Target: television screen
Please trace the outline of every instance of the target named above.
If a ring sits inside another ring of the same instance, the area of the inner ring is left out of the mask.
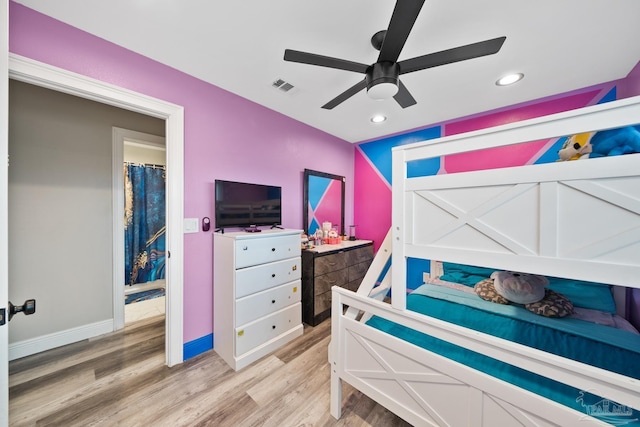
[[[215,227],[221,229],[235,227],[243,227],[273,225],[281,225],[281,187],[275,186],[217,180],[215,180]]]

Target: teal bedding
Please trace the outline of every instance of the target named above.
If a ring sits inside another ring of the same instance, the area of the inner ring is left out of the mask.
[[[640,379],[640,335],[621,330],[576,319],[562,318],[548,318],[536,315],[518,306],[496,304],[482,300],[476,296],[453,289],[425,285],[407,296],[407,309],[538,349],[634,378]],[[418,332],[378,317],[372,317],[367,324],[419,346],[577,410],[586,413],[586,405],[597,404],[601,398],[555,381]],[[625,419],[626,425],[640,425],[640,411],[636,410]]]
[[[611,313],[615,315],[616,307],[609,285],[597,283],[549,276],[545,276],[549,281],[548,288],[560,293],[569,299],[575,307],[579,307]],[[498,270],[491,268],[479,267],[447,262],[442,262],[444,273],[440,278],[442,280],[461,284],[471,287],[482,280],[489,278],[493,272]]]

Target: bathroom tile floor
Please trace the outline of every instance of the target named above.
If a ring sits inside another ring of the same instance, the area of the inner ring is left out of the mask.
[[[165,314],[165,297],[160,297],[133,303],[125,305],[125,325],[133,322],[152,317]]]

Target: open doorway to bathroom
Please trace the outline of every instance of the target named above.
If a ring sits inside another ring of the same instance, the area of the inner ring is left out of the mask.
[[[114,158],[121,159],[120,170],[123,179],[116,184],[118,189],[115,193],[122,196],[122,205],[118,204],[119,218],[123,219],[119,228],[114,228],[114,233],[123,233],[123,242],[118,238],[114,244],[123,249],[123,272],[120,267],[115,277],[118,282],[117,293],[124,298],[124,325],[147,318],[165,314],[166,264],[166,162],[166,149],[164,137],[114,127]],[[118,166],[114,161],[114,175]]]
[[[165,364],[172,367],[183,362],[183,256],[184,243],[182,238],[184,190],[184,107],[124,89],[28,59],[9,55],[9,78],[36,85],[140,114],[143,120],[148,117],[161,119],[161,130],[152,133],[165,134],[167,156],[167,247],[171,253],[167,264],[165,330]],[[93,291],[90,298],[77,306],[105,321],[97,322],[98,328],[81,327],[75,335],[64,334],[65,343],[124,328],[124,289],[116,290],[113,264],[122,259],[116,256],[116,246],[110,245],[113,250],[100,259],[110,259],[111,272],[107,271],[102,275],[93,273],[90,281],[85,280],[81,283],[92,283],[99,279],[109,282],[104,288],[108,292],[120,292],[118,304],[107,295],[97,299]],[[79,300],[77,295],[71,298],[64,294],[62,304],[50,303],[55,310],[56,320],[65,314],[64,320],[79,320],[77,311],[61,311],[56,308],[68,306],[68,302]],[[105,317],[86,301],[96,301],[107,304]],[[125,127],[139,128],[139,119],[128,126],[126,120],[110,121],[110,128],[115,124]],[[110,215],[113,221],[111,230],[122,229],[122,215]],[[31,316],[42,320],[49,327],[52,319],[43,315],[45,306],[39,304],[39,316]],[[68,253],[90,254],[90,259],[96,258],[92,245],[85,245],[86,250],[72,251]],[[121,157],[117,174],[109,173],[112,181],[121,180],[123,162]],[[87,228],[76,227],[72,230],[95,230],[95,218],[89,217],[92,222]],[[17,347],[9,345],[9,356],[19,357]],[[109,212],[109,202],[96,205],[104,212]],[[60,226],[48,227],[38,224],[40,230],[57,230]],[[111,186],[103,185],[101,191],[118,188],[113,181]],[[111,213],[116,200],[122,201],[124,196],[121,194],[111,202]],[[75,268],[65,269],[81,278],[87,277],[78,274]],[[95,163],[82,160],[79,164],[94,167]],[[86,266],[74,257],[70,257],[80,266]],[[90,131],[86,138],[95,138],[94,132]],[[85,110],[81,110],[76,116],[85,116]],[[56,247],[55,253],[67,254]],[[32,270],[48,272],[44,267]],[[45,218],[49,215],[39,215],[38,220]],[[105,235],[101,240],[105,242],[110,239]],[[37,351],[42,351],[45,346],[40,346]],[[116,233],[121,239],[124,233]],[[38,106],[43,103],[38,97]],[[85,183],[76,179],[75,183]],[[58,298],[58,292],[52,294]],[[52,340],[46,339],[46,345]],[[44,280],[45,285],[51,282]],[[79,201],[85,201],[83,196]],[[33,327],[28,330],[34,332]]]

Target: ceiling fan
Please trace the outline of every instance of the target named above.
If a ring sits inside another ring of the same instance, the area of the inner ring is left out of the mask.
[[[388,29],[377,32],[371,39],[372,46],[380,52],[377,60],[372,66],[342,59],[288,49],[285,50],[284,59],[286,61],[315,65],[365,74],[365,78],[324,105],[323,109],[332,109],[365,88],[372,99],[385,99],[393,97],[402,108],[407,108],[417,102],[399,79],[400,75],[461,61],[498,53],[507,37],[500,37],[425,55],[397,62],[405,43],[423,5],[425,0],[397,0]]]

